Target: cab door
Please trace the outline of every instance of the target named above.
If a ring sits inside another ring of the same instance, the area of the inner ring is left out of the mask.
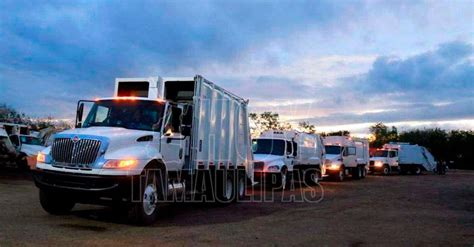
[[[293,170],[293,166],[295,161],[294,151],[293,150],[293,146],[292,142],[288,141],[286,141],[286,151],[284,161],[285,159],[285,164],[287,167],[289,172]]]
[[[343,155],[343,163],[345,167],[353,167],[357,166],[356,153],[356,147],[350,146],[344,146]]]
[[[397,151],[389,151],[388,154],[388,162],[390,166],[398,166],[398,155]]]
[[[168,104],[166,108],[165,118],[164,119],[161,134],[160,144],[161,148],[161,153],[168,170],[175,171],[181,169],[183,165],[184,161],[184,152],[185,136],[182,134],[180,129],[181,125],[181,121],[182,109],[174,105]]]

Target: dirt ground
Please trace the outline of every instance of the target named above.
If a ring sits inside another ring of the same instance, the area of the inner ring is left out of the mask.
[[[474,171],[451,171],[445,176],[432,175],[412,176],[370,176],[362,181],[348,180],[342,183],[332,182],[322,182],[324,197],[320,203],[298,202],[243,202],[224,207],[219,207],[200,204],[170,204],[162,207],[159,221],[155,225],[147,227],[139,227],[128,225],[122,217],[109,208],[77,204],[70,216],[51,216],[44,212],[39,203],[37,190],[28,175],[14,175],[10,172],[0,171],[0,246],[22,245],[91,245],[102,246],[151,245],[180,246],[187,245],[276,246],[299,245],[307,246],[334,245],[356,246],[417,245],[449,245],[472,246],[474,242]],[[254,196],[263,192],[253,191]],[[277,197],[282,197],[281,192],[277,192]],[[283,198],[291,197],[286,192]],[[312,191],[309,187],[303,191]]]

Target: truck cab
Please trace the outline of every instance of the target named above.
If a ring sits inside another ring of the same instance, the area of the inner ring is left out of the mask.
[[[371,173],[380,173],[384,175],[389,175],[391,171],[398,171],[398,152],[397,150],[387,149],[377,149],[374,153],[370,159],[370,164],[369,168]]]
[[[114,97],[91,100],[80,100],[77,105],[76,116],[76,128],[55,134],[53,144],[38,154],[37,161],[37,169],[34,174],[35,182],[40,191],[40,203],[46,211],[53,214],[68,213],[76,203],[106,204],[125,204],[130,210],[130,218],[133,223],[149,225],[155,221],[159,204],[172,201],[179,195],[182,200],[190,198],[194,200],[202,195],[207,199],[218,202],[227,203],[244,197],[246,180],[254,174],[247,169],[251,167],[250,134],[248,125],[247,106],[248,102],[197,75],[189,78],[159,77],[135,78],[116,78]]]
[[[357,179],[366,177],[367,167],[367,163],[364,162],[360,155],[357,154],[357,149],[361,149],[363,153],[368,153],[368,145],[359,146],[351,137],[341,136],[328,136],[324,138],[324,142],[326,154],[326,159],[324,163],[325,168],[325,172],[324,176],[336,179],[338,181],[343,181],[346,176],[351,175]]]
[[[295,159],[296,143],[291,140],[284,138],[274,138],[262,136],[262,137],[252,140],[252,149],[254,156],[254,176],[256,181],[263,183],[271,181],[274,182],[271,186],[280,187],[284,190],[291,179],[289,174],[293,172],[294,161]]]
[[[276,186],[281,186],[284,190],[288,182],[292,179],[296,181],[303,181],[309,184],[317,184],[321,176],[322,165],[325,153],[321,137],[316,134],[310,134],[301,132],[294,130],[269,130],[262,133],[259,138],[253,140],[254,165],[255,177],[261,180],[261,182],[268,182],[268,180],[277,181]]]

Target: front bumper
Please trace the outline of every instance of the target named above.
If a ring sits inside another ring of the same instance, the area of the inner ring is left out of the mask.
[[[95,175],[61,172],[38,169],[32,171],[33,176],[36,186],[41,189],[59,191],[67,194],[79,202],[86,202],[107,200],[116,201],[130,201],[139,198],[134,198],[134,195],[139,195],[139,193],[135,193],[139,187],[140,176],[115,176]]]

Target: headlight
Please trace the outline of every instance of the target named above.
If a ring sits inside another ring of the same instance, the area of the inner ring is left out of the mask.
[[[110,169],[125,169],[133,167],[138,163],[138,161],[133,159],[129,159],[131,160],[109,160],[104,164],[103,168]]]
[[[326,168],[330,170],[339,170],[340,168],[340,164],[330,164],[332,165],[328,165]]]
[[[46,159],[46,155],[40,152],[38,152],[37,158],[37,162],[45,163]]]
[[[278,172],[280,170],[279,166],[275,165],[271,165],[273,166],[268,166],[267,171],[272,172]]]
[[[38,154],[36,158],[36,161],[40,163],[50,164],[51,162],[51,156],[48,155],[41,152],[38,152]]]
[[[375,162],[374,166],[377,167],[382,167],[383,165],[384,164],[380,161],[376,161],[378,162]]]

